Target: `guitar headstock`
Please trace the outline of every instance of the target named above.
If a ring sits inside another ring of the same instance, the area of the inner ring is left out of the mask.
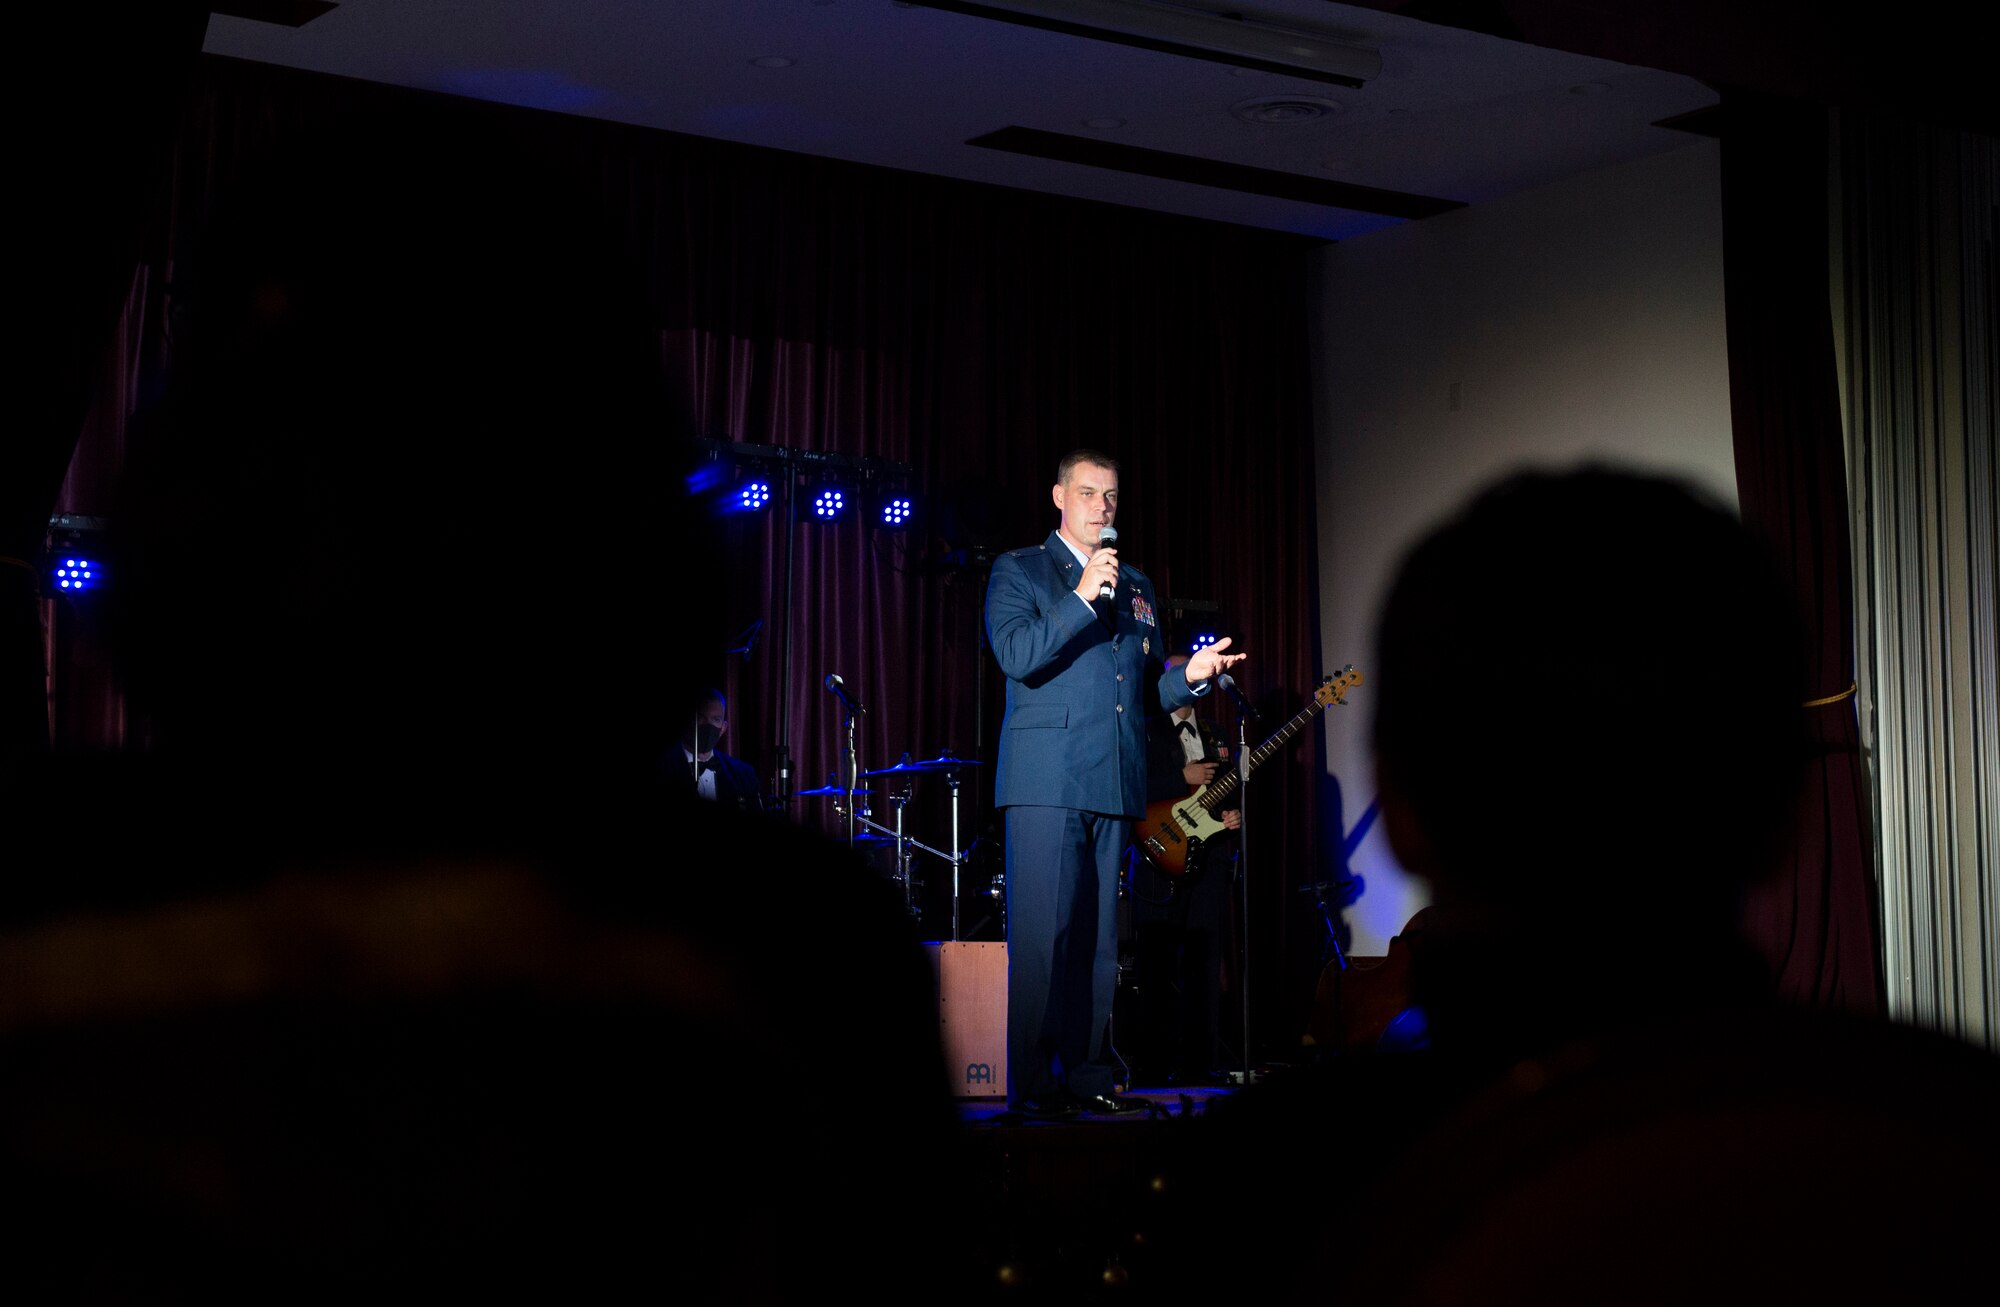
[[[1350,664],[1343,668],[1339,673],[1327,676],[1315,694],[1316,701],[1322,706],[1344,704],[1344,696],[1347,690],[1363,682],[1363,675]]]

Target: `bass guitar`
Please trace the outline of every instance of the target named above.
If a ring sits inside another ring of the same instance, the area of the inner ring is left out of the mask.
[[[1135,824],[1134,838],[1143,856],[1165,875],[1178,878],[1187,872],[1190,852],[1226,829],[1219,814],[1234,807],[1242,775],[1234,768],[1182,800],[1160,800],[1149,805],[1145,817]],[[1364,680],[1350,664],[1337,674],[1327,676],[1305,707],[1247,755],[1247,768],[1252,771],[1284,748],[1325,706],[1343,704],[1346,691]]]

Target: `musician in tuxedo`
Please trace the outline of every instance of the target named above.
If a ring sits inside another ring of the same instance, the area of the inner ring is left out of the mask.
[[[1215,1083],[1230,1060],[1219,1036],[1221,968],[1228,941],[1229,901],[1236,851],[1234,836],[1216,836],[1190,851],[1183,875],[1170,877],[1136,852],[1131,863],[1130,893],[1140,1032],[1134,1050],[1142,1070],[1176,1084]],[[1207,785],[1232,764],[1232,747],[1198,716],[1193,703],[1148,720],[1148,804],[1179,800]],[[1241,811],[1233,807],[1218,814],[1229,832],[1241,828]],[[1177,653],[1165,660],[1169,669],[1185,665],[1189,655]]]
[[[1005,815],[1009,950],[1009,1098],[1014,1110],[1034,1117],[1130,1113],[1144,1107],[1114,1094],[1117,1064],[1109,1029],[1117,969],[1117,890],[1132,821],[1144,814],[1147,775],[1145,717],[1190,705],[1219,673],[1243,659],[1223,640],[1169,671],[1151,583],[1103,538],[1118,514],[1118,463],[1107,454],[1080,449],[1062,459],[1051,494],[1060,522],[1043,543],[1002,554],[993,565],[986,607],[988,640],[1007,679],[994,800]]]
[[[759,811],[763,808],[762,788],[754,770],[746,762],[721,752],[717,746],[728,726],[726,697],[720,689],[709,689],[697,705],[687,729],[676,745],[668,748],[661,770],[671,792],[694,795],[740,811]]]

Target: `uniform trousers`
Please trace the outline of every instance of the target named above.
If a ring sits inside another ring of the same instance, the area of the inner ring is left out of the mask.
[[[1008,907],[1008,1046],[1010,1099],[1047,1098],[1066,1092],[1082,1097],[1109,1094],[1119,1069],[1109,1030],[1117,976],[1117,894],[1131,819],[1058,807],[1012,806],[1006,810],[1006,883]]]

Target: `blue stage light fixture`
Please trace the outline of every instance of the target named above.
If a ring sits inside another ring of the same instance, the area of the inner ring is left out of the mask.
[[[882,499],[877,509],[875,524],[888,529],[901,529],[907,527],[914,512],[914,502],[909,496],[893,492]]]
[[[737,487],[731,508],[738,512],[756,512],[768,508],[773,495],[771,483],[764,478],[744,480]]]
[[[1191,643],[1191,652],[1196,653],[1217,642],[1219,637],[1216,633],[1209,631],[1202,631],[1195,635]]]
[[[909,486],[908,471],[894,465],[883,465],[872,471],[867,487],[865,516],[872,527],[888,531],[904,531],[912,528],[918,516],[918,499]]]
[[[94,591],[103,587],[104,575],[101,563],[82,553],[65,551],[51,558],[51,583],[57,593],[78,594]]]
[[[828,484],[820,487],[814,492],[809,502],[809,510],[812,517],[820,522],[829,523],[844,520],[848,507],[848,494],[842,487]]]

